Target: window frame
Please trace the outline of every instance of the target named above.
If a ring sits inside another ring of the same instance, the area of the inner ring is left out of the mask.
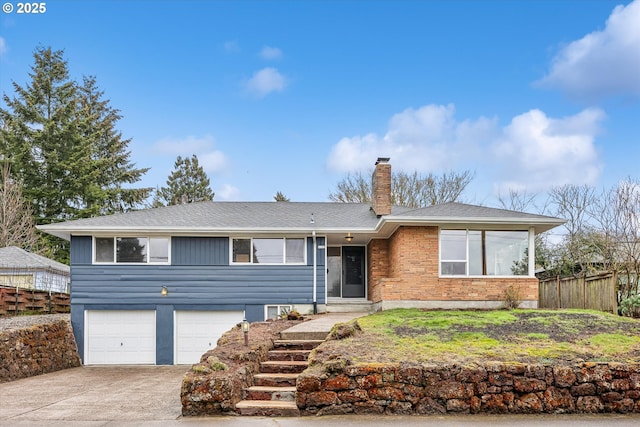
[[[114,235],[96,235],[92,236],[92,264],[99,265],[171,265],[171,245],[172,241],[171,236],[163,235],[136,235],[133,233]],[[117,249],[118,239],[127,238],[146,239],[146,246],[145,255],[146,261],[142,262],[117,262]],[[151,257],[151,239],[167,239],[167,261],[150,261]],[[112,261],[97,261],[97,248],[96,243],[97,239],[111,239],[113,243],[113,248]]]
[[[438,275],[442,278],[526,278],[535,276],[535,269],[531,265],[531,256],[528,256],[527,274],[518,275],[514,274],[504,275],[486,274],[486,267],[484,264],[486,261],[485,255],[481,255],[483,260],[481,267],[483,274],[469,274],[470,268],[470,232],[522,232],[527,233],[527,246],[528,254],[532,254],[535,249],[534,239],[535,235],[533,229],[497,229],[493,228],[489,229],[481,228],[439,228],[438,239]],[[454,231],[465,232],[465,260],[445,259],[442,258],[442,235],[443,231]],[[446,274],[442,272],[442,262],[465,262],[465,274]],[[482,253],[486,251],[486,244],[482,243],[481,248]]]
[[[268,315],[269,308],[277,307],[276,308],[278,313],[276,318],[274,319],[276,320],[280,319],[283,313],[283,309],[287,308],[290,313],[293,309],[293,304],[268,304],[264,306],[264,321],[266,321],[273,318],[269,318]]]
[[[301,236],[278,237],[264,236],[255,237],[241,236],[233,236],[229,238],[229,261],[230,265],[241,265],[264,266],[284,266],[307,265],[307,236]],[[253,252],[254,244],[254,240],[261,240],[259,239],[278,240],[282,240],[282,262],[273,262],[267,263],[254,261],[254,256]],[[303,240],[303,258],[301,262],[287,262],[287,240]],[[234,261],[234,240],[250,240],[250,247],[249,260],[245,262]]]

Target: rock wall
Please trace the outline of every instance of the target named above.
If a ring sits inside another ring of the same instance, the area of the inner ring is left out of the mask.
[[[40,323],[20,328],[15,328],[0,330],[0,383],[11,381],[18,379],[69,368],[80,366],[81,362],[73,335],[70,321],[67,315],[63,318],[56,316],[51,317],[50,322],[46,320],[47,316],[32,316],[46,319]]]
[[[297,321],[279,320],[274,322],[262,322],[252,323],[249,334],[249,345],[245,347],[243,334],[238,326],[225,333],[219,340],[216,347],[203,355],[199,363],[194,365],[183,379],[181,391],[182,415],[187,416],[218,415],[237,415],[235,408],[236,403],[243,399],[244,389],[253,385],[253,375],[259,372],[261,362],[267,361],[269,351],[274,347],[273,341],[278,339],[281,331],[301,322]]]
[[[494,363],[473,367],[400,364],[366,364],[349,366],[344,360],[336,360],[307,369],[297,380],[297,405],[305,415],[354,414],[384,414],[393,415],[467,413],[598,413],[603,412],[640,413],[640,364],[601,363],[584,363],[573,366],[555,366]]]

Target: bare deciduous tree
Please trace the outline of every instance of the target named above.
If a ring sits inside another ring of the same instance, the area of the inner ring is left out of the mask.
[[[593,264],[601,261],[598,246],[594,244],[594,232],[591,214],[597,201],[595,189],[586,185],[568,185],[553,187],[549,192],[550,202],[555,215],[566,220],[564,227],[566,231],[560,251],[556,254],[559,264],[564,264],[566,268],[562,267],[563,273],[573,270],[574,273],[584,273],[593,268]]]
[[[602,194],[595,207],[593,216],[600,231],[600,244],[604,269],[618,271],[618,285],[621,299],[638,294],[640,277],[640,181],[630,178]]]
[[[417,172],[409,173],[400,171],[392,173],[392,204],[397,205],[416,208],[450,202],[458,201],[462,193],[475,176],[471,171],[465,171],[461,173],[453,172],[446,172],[441,175],[430,174],[422,175]],[[353,174],[349,174],[338,183],[335,192],[330,193],[329,197],[331,201],[350,203],[371,203],[371,173],[364,175],[361,171]]]
[[[504,209],[523,212],[527,212],[531,211],[540,212],[541,210],[537,207],[535,202],[538,194],[532,193],[528,193],[527,191],[521,190],[509,189],[507,195],[498,194],[498,201]]]
[[[9,162],[3,161],[0,167],[0,247],[15,246],[35,252],[39,249],[39,239],[36,231],[30,206],[23,198],[21,185],[11,177]]]

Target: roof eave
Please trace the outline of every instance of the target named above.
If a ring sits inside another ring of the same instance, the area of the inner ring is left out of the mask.
[[[70,240],[71,236],[128,234],[133,233],[137,234],[144,233],[178,236],[210,236],[260,234],[298,234],[311,235],[314,231],[318,234],[344,233],[348,232],[359,233],[371,233],[376,231],[375,227],[353,227],[349,226],[339,227],[243,227],[221,228],[181,227],[151,226],[142,227],[138,226],[125,227],[119,226],[85,227],[75,227],[71,228],[39,226],[40,230],[49,234],[68,240]]]
[[[377,228],[379,230],[385,229],[387,224],[392,225],[394,230],[401,225],[412,226],[423,226],[427,225],[434,226],[449,226],[472,225],[487,227],[502,227],[512,229],[515,227],[534,227],[536,234],[542,233],[565,223],[567,221],[556,218],[509,218],[487,217],[448,217],[444,216],[440,217],[401,217],[387,216],[382,218]]]

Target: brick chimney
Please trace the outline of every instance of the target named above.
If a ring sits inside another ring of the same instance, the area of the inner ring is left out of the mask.
[[[387,215],[391,214],[391,164],[388,163],[391,158],[378,158],[375,164],[375,169],[372,176],[372,208],[376,215],[379,216]]]

